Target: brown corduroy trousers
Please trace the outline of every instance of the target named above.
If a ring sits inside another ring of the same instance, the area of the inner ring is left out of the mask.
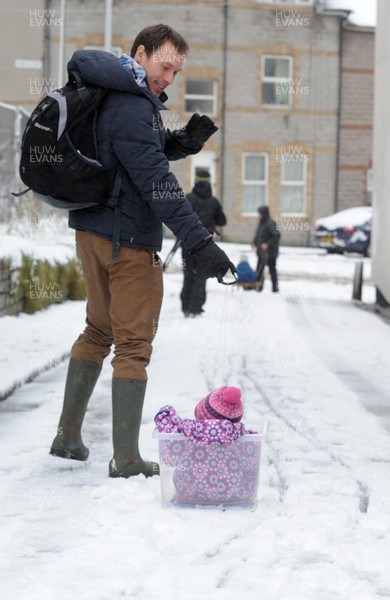
[[[118,378],[147,380],[146,368],[149,363],[152,351],[152,342],[156,333],[163,295],[162,270],[161,261],[155,253],[149,251],[124,247],[120,248],[120,259],[112,260],[112,242],[91,233],[83,231],[76,231],[76,245],[77,253],[82,265],[87,292],[86,328],[73,345],[71,352],[71,358],[102,364],[104,359],[110,352],[112,344],[114,344],[113,377]]]

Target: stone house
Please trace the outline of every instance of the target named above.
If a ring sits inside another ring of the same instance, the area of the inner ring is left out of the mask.
[[[328,9],[326,0],[188,0],[184,2],[156,0],[143,1],[114,0],[112,18],[112,52],[128,52],[132,41],[140,29],[152,23],[163,22],[170,24],[188,40],[191,49],[177,82],[168,89],[168,110],[164,116],[167,128],[184,126],[194,111],[209,114],[220,128],[198,156],[171,164],[185,191],[192,188],[196,166],[208,167],[211,171],[215,195],[221,200],[229,220],[223,235],[231,241],[251,242],[257,221],[257,207],[262,204],[268,204],[281,232],[284,244],[311,245],[314,220],[342,208],[370,202],[367,187],[371,173],[373,30],[348,27],[348,11]],[[19,103],[29,108],[37,104],[37,95],[61,84],[65,75],[63,66],[76,48],[104,48],[105,0],[66,0],[66,14],[61,13],[62,0],[42,0],[33,5],[44,12],[31,13],[27,0],[21,0],[24,8],[15,13],[21,20],[24,10],[30,22],[27,38],[35,38],[35,54],[42,62],[41,70],[24,71],[23,82],[16,68],[14,82],[6,63],[3,67],[10,83],[5,101]],[[29,86],[24,98],[20,85]],[[40,57],[36,50],[38,44],[42,48]]]

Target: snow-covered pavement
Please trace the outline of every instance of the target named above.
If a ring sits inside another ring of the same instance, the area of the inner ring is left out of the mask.
[[[390,596],[390,521],[389,326],[377,316],[354,305],[350,300],[353,266],[352,260],[300,251],[282,253],[279,263],[282,276],[280,295],[271,294],[268,280],[263,293],[246,292],[209,281],[206,313],[199,319],[183,319],[178,301],[182,277],[175,267],[165,275],[165,299],[151,364],[140,446],[145,457],[158,460],[153,418],[162,404],[173,404],[181,416],[191,417],[195,403],[211,389],[226,384],[241,387],[245,408],[244,424],[258,430],[267,420],[270,434],[263,448],[258,505],[255,512],[166,509],[160,506],[160,479],[110,480],[107,475],[111,449],[110,363],[106,362],[86,416],[83,436],[92,453],[86,464],[63,460],[47,455],[61,407],[67,361],[59,362],[84,324],[84,303],[68,303],[35,315],[0,318],[0,333],[4,352],[0,361],[1,392],[8,391],[37,371],[51,366],[29,383],[17,388],[0,406],[1,532],[2,599],[10,600],[114,600],[138,598],[144,600],[198,599],[251,600],[371,600]],[[229,246],[229,253],[236,262],[244,246]],[[366,300],[373,300],[373,289],[366,286]]]

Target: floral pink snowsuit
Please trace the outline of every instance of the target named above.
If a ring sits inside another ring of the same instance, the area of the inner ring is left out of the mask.
[[[166,405],[160,409],[155,418],[158,431],[164,433],[183,433],[183,439],[163,441],[160,446],[161,458],[165,464],[175,468],[173,476],[174,484],[177,491],[173,499],[177,501],[204,504],[238,503],[250,500],[256,492],[260,445],[238,441],[243,435],[256,433],[245,429],[243,423],[236,423],[223,419],[201,420],[181,419],[172,406]]]

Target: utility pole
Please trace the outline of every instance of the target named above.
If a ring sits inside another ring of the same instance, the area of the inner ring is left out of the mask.
[[[113,0],[106,0],[105,21],[105,28],[104,47],[105,52],[112,52],[112,20]]]
[[[58,74],[58,88],[63,87],[64,83],[65,54],[66,27],[66,0],[61,0],[60,7],[60,15],[59,48]]]
[[[225,184],[225,163],[226,141],[226,105],[227,83],[228,57],[228,40],[229,10],[228,0],[224,0],[223,9],[223,39],[222,50],[223,54],[222,59],[223,83],[222,88],[221,134],[220,159],[220,199],[222,206],[224,206]],[[224,239],[222,235],[221,240]]]

